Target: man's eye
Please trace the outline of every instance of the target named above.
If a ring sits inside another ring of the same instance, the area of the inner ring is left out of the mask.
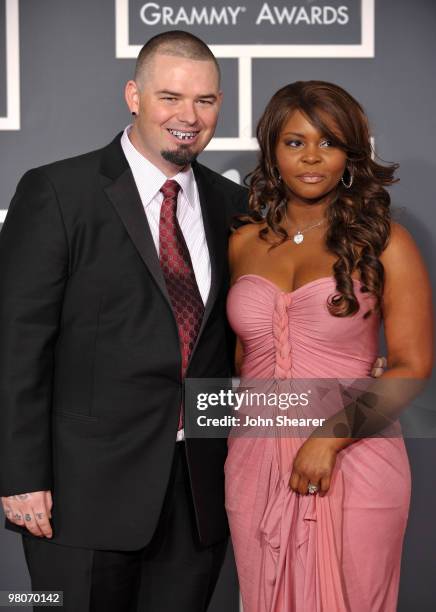
[[[203,105],[212,105],[213,103],[213,101],[208,99],[202,99],[198,100],[198,102]]]
[[[178,98],[167,96],[160,98],[163,100],[170,101],[174,101]]]

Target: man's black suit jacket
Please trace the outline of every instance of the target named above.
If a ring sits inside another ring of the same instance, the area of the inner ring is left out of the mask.
[[[53,493],[54,542],[87,548],[131,550],[145,546],[151,539],[160,513],[171,468],[182,395],[181,362],[177,328],[154,244],[133,176],[123,153],[119,135],[106,148],[26,172],[19,184],[0,235],[0,495],[7,495],[50,489]],[[224,304],[228,287],[227,246],[231,216],[246,208],[246,190],[197,163],[192,164],[198,188],[211,264],[211,288],[200,333],[187,370],[187,377],[227,377],[230,371],[228,333]],[[186,449],[200,539],[208,545],[226,537],[227,527],[224,506],[223,465],[226,453],[226,440],[187,440]]]

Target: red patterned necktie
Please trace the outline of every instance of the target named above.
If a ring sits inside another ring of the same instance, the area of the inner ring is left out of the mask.
[[[167,180],[160,190],[163,194],[163,201],[161,206],[159,228],[159,259],[178,329],[182,360],[182,378],[185,375],[189,359],[198,335],[204,311],[204,305],[197,284],[189,252],[177,219],[177,198],[180,186],[175,180]],[[179,428],[183,426],[181,417]]]

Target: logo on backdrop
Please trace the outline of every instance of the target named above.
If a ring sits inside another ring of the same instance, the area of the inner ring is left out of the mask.
[[[139,12],[140,18],[145,25],[150,26],[160,25],[175,26],[184,25],[188,26],[203,25],[207,26],[220,25],[230,26],[247,25],[250,17],[254,19],[253,23],[257,26],[267,25],[331,25],[335,24],[344,25],[348,24],[350,19],[349,6],[343,5],[337,7],[329,5],[321,6],[317,5],[307,6],[296,5],[288,6],[279,6],[266,2],[261,5],[260,9],[254,10],[250,16],[246,5],[226,6],[221,7],[211,6],[202,6],[190,5],[172,6],[159,4],[154,2],[147,2],[141,6]]]
[[[145,2],[141,0],[116,0],[116,58],[135,58],[144,42],[152,36],[170,29],[186,29],[206,41],[217,58],[234,58],[238,64],[238,132],[236,137],[214,137],[208,146],[208,151],[245,151],[257,149],[257,142],[253,135],[253,121],[252,117],[253,95],[252,62],[258,58],[280,59],[285,58],[347,58],[374,57],[374,0],[307,0],[266,2],[259,0],[222,4],[214,0],[193,0]]]

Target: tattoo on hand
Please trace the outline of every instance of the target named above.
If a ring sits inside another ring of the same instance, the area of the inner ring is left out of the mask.
[[[14,517],[16,520],[20,520],[20,521],[22,520],[22,516],[20,514],[16,513],[14,516]]]
[[[42,520],[44,516],[44,514],[42,513],[36,513],[36,516],[38,520]]]
[[[25,521],[29,522],[33,519],[32,518],[30,514],[25,514],[24,519],[25,517]]]

